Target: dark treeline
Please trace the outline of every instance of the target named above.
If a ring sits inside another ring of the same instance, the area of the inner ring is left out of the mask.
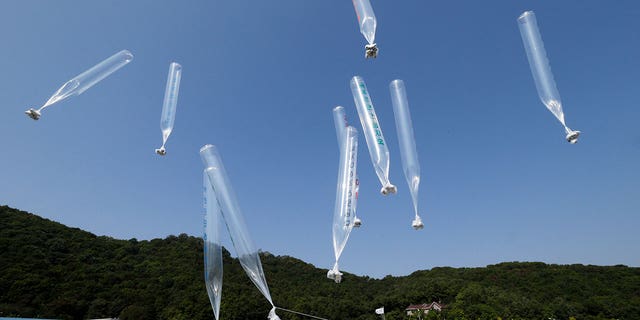
[[[204,284],[203,271],[202,240],[185,234],[147,241],[121,240],[96,235],[5,206],[0,206],[0,317],[16,316],[67,319],[118,317],[122,319],[214,319]],[[327,269],[319,269],[298,259],[265,253],[261,257],[275,305],[335,320],[346,319],[380,319],[372,311],[384,305],[387,319],[408,319],[404,311],[407,305],[439,301],[447,306],[442,312],[430,312],[424,319],[593,319],[640,319],[640,268],[620,266],[549,265],[542,263],[503,263],[482,268],[438,268],[415,272],[409,276],[375,279],[347,274],[340,285],[326,278]],[[244,274],[239,263],[225,251],[223,293],[220,319],[266,319],[270,306]],[[279,310],[282,320],[303,318]]]

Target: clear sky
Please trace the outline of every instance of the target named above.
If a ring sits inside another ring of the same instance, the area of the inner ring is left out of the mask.
[[[359,171],[361,183],[358,211],[364,225],[353,232],[341,259],[341,270],[368,276],[402,275],[437,266],[482,266],[510,260],[640,266],[640,135],[638,131],[640,91],[640,1],[372,1],[378,21],[379,58],[373,62],[364,59],[365,40],[359,32],[353,7],[349,0],[213,1],[38,1],[6,0],[0,13],[0,32],[3,45],[0,82],[0,202],[95,234],[124,239],[148,239],[182,233],[202,235],[202,165],[197,150],[206,143],[218,145],[255,243],[263,250],[300,258],[324,269],[332,266],[331,228],[338,166],[338,151],[331,111],[337,104],[345,106],[348,118],[360,128],[349,87],[350,77],[360,74],[367,84],[391,153],[391,181],[398,186],[399,194],[383,198],[364,141],[360,136]],[[534,9],[563,101],[568,126],[583,132],[577,145],[567,144],[562,127],[539,101],[515,19],[524,11]],[[398,77],[406,82],[422,171],[420,206],[425,229],[411,230],[412,205],[402,170],[388,84]],[[132,51],[135,60],[86,92],[46,109],[38,122],[31,121],[22,111],[42,104],[62,83],[123,48]],[[159,121],[168,67],[173,60],[184,66],[175,127],[163,159],[153,152],[161,143]]]

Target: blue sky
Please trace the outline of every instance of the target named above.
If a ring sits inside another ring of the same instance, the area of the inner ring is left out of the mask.
[[[640,4],[636,1],[372,1],[378,21],[379,58],[372,62],[363,58],[364,45],[350,1],[191,1],[5,1],[0,12],[0,32],[4,43],[0,87],[0,202],[75,227],[116,238],[148,239],[182,233],[202,235],[202,167],[197,150],[206,143],[218,145],[255,243],[263,250],[300,258],[324,269],[332,266],[331,230],[338,162],[338,153],[331,111],[336,104],[345,106],[348,118],[360,129],[349,86],[350,77],[358,74],[365,79],[391,153],[391,180],[399,187],[399,194],[383,198],[362,135],[359,148],[360,200],[357,208],[364,226],[353,232],[341,259],[342,270],[368,276],[402,275],[437,266],[479,266],[513,260],[609,265],[618,264],[640,266],[640,134],[637,130],[640,68]],[[524,11],[534,9],[563,101],[568,126],[583,132],[578,145],[565,143],[563,129],[538,98],[515,19]],[[411,230],[412,206],[401,166],[388,83],[398,77],[406,83],[422,170],[420,204],[425,230]],[[123,48],[133,52],[134,61],[84,93],[46,109],[38,123],[27,118],[22,111],[42,104],[62,83]],[[161,143],[159,121],[168,66],[174,60],[184,65],[175,127],[163,159],[153,152]]]

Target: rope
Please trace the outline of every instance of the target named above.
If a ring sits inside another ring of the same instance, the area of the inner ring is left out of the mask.
[[[279,309],[288,312],[300,315],[305,316],[316,319],[323,320],[330,320],[328,319],[319,317],[308,314],[303,313],[287,309],[279,307],[274,307],[277,309]]]

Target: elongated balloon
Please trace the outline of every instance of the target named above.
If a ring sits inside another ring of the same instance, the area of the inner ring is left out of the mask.
[[[389,180],[389,152],[383,134],[364,80],[358,76],[354,76],[351,80],[351,89],[356,107],[366,140],[368,148],[375,171],[382,185],[381,193],[385,195],[398,192],[396,188]]]
[[[258,251],[255,247],[252,241],[242,213],[228,177],[219,153],[216,147],[212,145],[205,145],[200,150],[200,154],[203,162],[206,168],[205,171],[208,176],[214,191],[238,258],[244,270],[254,284],[269,302],[273,306],[268,317],[272,320],[279,320],[279,318],[275,313],[276,306],[273,303],[263,270]]]
[[[343,137],[346,132],[346,128],[348,127],[348,123],[345,112],[344,108],[341,106],[336,106],[333,110],[333,116],[337,139],[340,150],[342,150],[344,141]]]
[[[339,270],[338,263],[339,259],[349,237],[350,233],[354,226],[355,210],[352,203],[352,196],[355,191],[355,184],[357,164],[357,149],[358,143],[357,130],[349,125],[343,136],[343,143],[344,149],[341,153],[338,175],[338,181],[336,191],[336,198],[334,210],[332,231],[335,262],[333,269],[328,271],[327,277],[334,280],[337,284],[341,282],[342,274]]]
[[[24,112],[35,121],[40,118],[42,110],[62,100],[74,95],[79,95],[120,68],[132,61],[133,55],[127,50],[122,50],[91,68],[68,81],[53,94],[45,104],[38,109],[32,108]]]
[[[424,226],[418,212],[418,193],[420,181],[420,165],[418,159],[412,122],[404,82],[401,80],[393,80],[390,84],[390,89],[395,120],[400,149],[403,170],[409,187],[413,203],[415,216],[411,226],[417,230],[422,229]]]
[[[166,155],[165,144],[173,129],[174,124],[181,78],[182,70],[182,66],[175,62],[171,62],[166,85],[160,125],[162,133],[163,141],[161,148],[155,150],[158,155]]]
[[[365,47],[365,58],[377,58],[378,49],[375,41],[375,37],[377,22],[373,9],[369,0],[352,0],[356,13],[359,25],[360,31],[366,39],[368,43]]]
[[[219,320],[219,315],[223,278],[223,266],[222,245],[220,239],[220,234],[221,212],[212,186],[205,170],[203,173],[203,194],[204,192],[203,202],[205,211],[204,220],[204,233],[203,237],[204,243],[204,271],[206,288],[214,314],[215,318]]]
[[[338,142],[340,153],[342,153],[344,149],[344,136],[346,133],[346,129],[349,125],[346,116],[344,108],[342,106],[338,106],[333,109],[334,124],[336,131],[336,135]],[[354,227],[359,228],[362,224],[361,219],[357,216],[357,212],[356,208],[359,195],[359,178],[356,171],[355,184],[354,191],[351,196],[351,200],[354,214]]]
[[[577,142],[580,132],[572,130],[565,124],[565,117],[563,112],[561,99],[549,63],[542,39],[539,31],[536,18],[533,11],[526,11],[517,18],[521,35],[529,62],[530,67],[539,96],[543,104],[551,111],[564,127],[567,141],[574,145]]]

